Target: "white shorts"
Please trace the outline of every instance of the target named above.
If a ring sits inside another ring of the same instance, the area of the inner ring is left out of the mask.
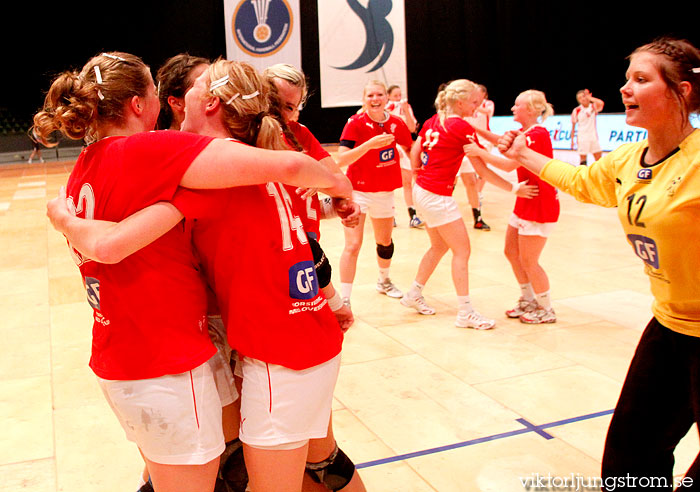
[[[299,443],[298,447],[303,446],[306,440],[326,437],[330,418],[333,394],[339,371],[341,354],[328,361],[307,369],[299,371],[245,357],[242,362],[243,378],[241,401],[241,423],[239,436],[242,442],[252,446],[275,447],[291,443]]]
[[[423,221],[430,227],[438,227],[457,220],[462,220],[462,216],[457,204],[453,197],[436,194],[425,189],[414,183],[413,190],[413,196],[414,204]]]
[[[378,219],[394,217],[395,213],[394,196],[394,192],[369,192],[353,191],[352,197],[354,202],[358,204],[362,213],[368,214],[370,217]]]
[[[97,378],[103,393],[126,433],[127,439],[135,443],[147,458],[155,463],[179,465],[206,464],[221,454],[225,448],[222,426],[221,404],[209,362],[205,363],[196,368],[183,373],[142,380],[108,380]]]
[[[401,169],[412,171],[409,155],[404,151],[403,147],[397,145],[397,150],[399,154],[399,161]]]
[[[542,223],[521,219],[516,214],[512,214],[509,220],[508,224],[517,229],[519,235],[530,236],[537,236],[548,237],[551,233],[557,223]]]
[[[476,173],[476,172],[470,160],[467,156],[464,156],[459,170],[459,174],[470,173]]]
[[[232,404],[238,399],[239,395],[234,382],[231,362],[234,354],[227,340],[226,328],[220,316],[208,316],[208,330],[210,338],[218,351],[208,362],[212,371],[221,402],[222,406],[226,406]]]
[[[598,139],[578,138],[578,153],[581,155],[594,154],[602,151]]]

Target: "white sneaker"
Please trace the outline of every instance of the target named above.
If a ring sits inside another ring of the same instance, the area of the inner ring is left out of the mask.
[[[538,306],[537,302],[534,300],[528,301],[521,297],[515,307],[505,312],[506,316],[510,318],[518,318],[523,314],[532,312],[536,310]]]
[[[456,326],[462,328],[471,328],[479,330],[487,330],[492,329],[495,325],[495,320],[487,318],[476,311],[469,312],[459,311],[455,323]]]
[[[400,302],[403,306],[413,308],[419,313],[423,315],[435,315],[435,309],[429,306],[422,295],[415,297],[406,294],[401,298]]]
[[[525,313],[519,317],[522,323],[533,324],[556,323],[556,316],[554,310],[552,309],[547,310],[538,305],[537,305],[536,309],[531,312]]]
[[[391,281],[388,277],[384,282],[378,281],[376,288],[379,293],[384,294],[392,298],[402,298],[403,294]]]

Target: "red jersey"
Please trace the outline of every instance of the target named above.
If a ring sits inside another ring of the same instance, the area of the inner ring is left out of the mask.
[[[537,196],[529,199],[518,196],[515,203],[514,213],[521,219],[542,223],[555,222],[559,219],[560,207],[557,189],[536,175],[520,165],[517,169],[518,182],[527,181],[529,185],[537,185],[539,191]],[[542,126],[536,125],[525,131],[528,147],[548,157],[553,158],[552,145],[548,130]]]
[[[319,241],[320,238],[320,203],[317,193],[303,200],[296,192],[297,187],[285,185],[292,200],[294,209],[298,212],[305,230]],[[297,122],[289,121],[288,126],[304,150],[305,153],[319,161],[330,156],[307,127]]]
[[[82,274],[88,300],[94,311],[94,320],[90,366],[100,378],[116,380],[145,379],[184,372],[202,364],[216,352],[206,330],[206,297],[204,280],[195,265],[190,239],[180,224],[149,245],[116,264],[102,264],[85,259],[73,249],[73,254]],[[144,132],[128,137],[108,137],[88,146],[80,155],[67,183],[67,195],[78,217],[118,221],[151,204],[172,199],[183,175],[196,156],[211,142],[211,138],[175,131]]]
[[[173,203],[189,218],[194,218],[193,239],[209,283],[216,294],[223,319],[227,327],[229,345],[242,355],[297,370],[305,369],[327,361],[340,353],[343,336],[337,321],[319,287],[311,251],[303,226],[291,205],[291,200],[285,187],[278,183],[241,187],[224,190],[180,190]]]
[[[465,154],[464,145],[474,142],[478,144],[478,138],[476,132],[470,124],[460,117],[446,117],[442,126],[438,115],[433,115],[423,126],[420,133],[422,148],[421,160],[423,165],[419,170],[415,181],[421,188],[440,195],[451,196],[453,192],[457,175]]]
[[[373,192],[392,191],[402,186],[401,173],[399,162],[399,156],[396,149],[397,144],[409,147],[412,145],[412,137],[402,118],[389,114],[385,122],[379,123],[371,119],[367,113],[363,112],[352,116],[346,124],[340,138],[340,145],[351,148],[363,143],[375,136],[385,133],[392,133],[395,137],[395,141],[389,146],[379,149],[373,149],[369,151],[356,161],[350,164],[347,169],[347,175],[351,182],[354,190],[366,192]]]

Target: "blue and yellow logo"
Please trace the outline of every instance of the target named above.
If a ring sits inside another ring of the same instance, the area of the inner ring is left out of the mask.
[[[282,48],[290,38],[293,25],[293,15],[290,7],[286,0],[241,0],[236,7],[232,20],[232,31],[234,40],[241,50],[252,56],[262,57],[274,54]]]

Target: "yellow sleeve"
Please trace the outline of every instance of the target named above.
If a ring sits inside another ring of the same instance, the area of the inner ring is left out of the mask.
[[[607,207],[613,207],[617,205],[616,182],[616,175],[612,158],[605,156],[590,166],[576,166],[554,159],[550,160],[540,172],[540,177],[557,188],[571,195],[579,201]]]

